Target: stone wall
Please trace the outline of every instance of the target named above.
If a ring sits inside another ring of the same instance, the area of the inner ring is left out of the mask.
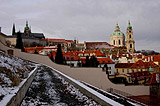
[[[15,96],[13,96],[9,102],[8,101],[7,106],[18,106],[22,103],[21,102],[25,96],[25,95],[33,80],[38,70],[35,70],[28,78],[23,84],[18,91]]]
[[[47,65],[54,68],[63,73],[77,80],[83,81],[95,86],[104,90],[107,90],[109,88],[113,88],[136,96],[137,95],[149,95],[149,86],[137,85],[133,86],[126,86],[122,84],[113,84],[108,78],[108,77],[104,71],[103,73],[101,68],[72,68],[68,66],[60,65],[54,63],[47,57],[49,56],[44,56],[40,55],[32,54],[21,52],[21,50],[17,49],[13,49],[14,51],[14,55],[21,58],[37,62],[43,64]],[[5,46],[0,43],[0,49],[7,51],[8,49],[12,49]]]

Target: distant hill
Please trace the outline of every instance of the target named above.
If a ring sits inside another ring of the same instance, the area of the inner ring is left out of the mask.
[[[142,53],[142,54],[147,56],[150,55],[156,55],[160,54],[159,52],[155,52],[154,50],[139,50],[135,52],[138,53]]]

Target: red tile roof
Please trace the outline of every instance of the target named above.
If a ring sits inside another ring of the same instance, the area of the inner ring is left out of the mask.
[[[85,59],[86,59],[84,55],[85,54],[95,53],[95,56],[97,56],[97,61],[98,59],[99,63],[115,63],[109,58],[104,57],[105,55],[99,51],[83,51],[85,52],[81,51],[69,51],[67,52],[63,52],[63,57],[64,55],[65,59],[70,60],[80,60],[84,63],[85,63]],[[53,56],[56,56],[56,51],[52,51]],[[79,54],[83,54],[83,56],[79,56],[77,55]],[[81,57],[81,59],[79,58]],[[49,56],[50,58],[50,55]],[[85,58],[82,58],[83,57]]]
[[[75,45],[84,45],[84,43],[78,43]]]
[[[71,61],[80,60],[79,56],[75,55],[74,55],[70,52],[65,52],[67,53],[64,52],[62,53],[64,58],[65,58],[66,61]],[[56,51],[52,51],[53,58],[55,58],[56,54]],[[51,57],[51,54],[47,55],[50,57]]]
[[[35,50],[39,51],[45,48],[43,47],[25,47],[24,50],[27,51],[35,51]]]
[[[144,57],[143,60],[151,61],[160,62],[160,55],[151,55]]]
[[[106,64],[104,63],[109,64],[113,64],[114,62],[109,58],[97,58],[97,60],[99,63],[100,64]]]
[[[48,46],[44,47],[26,47],[24,48],[26,52],[27,50],[28,52],[31,51],[35,51],[35,50],[39,51],[48,49],[52,50],[53,49],[57,49],[57,46]],[[66,48],[62,47],[60,48],[63,50]]]
[[[148,68],[153,67],[151,68],[155,67],[158,67],[158,65],[157,65],[153,62],[144,62],[141,60],[139,60],[130,67],[132,68]]]
[[[137,55],[137,59],[138,58],[142,59],[143,55],[142,54],[138,54],[140,55]]]
[[[152,73],[154,74],[150,75],[149,79],[146,83],[147,85],[160,83],[160,74],[158,73]],[[159,83],[158,81],[159,78]],[[156,81],[156,79],[157,79],[157,80]]]
[[[144,62],[141,60],[140,60],[135,63],[118,63],[114,66],[117,68],[144,68],[142,69],[146,68],[144,69],[152,67],[153,68],[154,67],[158,67],[158,65],[157,65],[153,62]]]
[[[149,76],[150,74],[150,72],[146,71],[139,71],[137,72],[127,73],[131,75],[131,77],[136,77],[145,76]]]
[[[115,68],[131,68],[131,66],[135,63],[117,63],[115,66]]]
[[[86,42],[87,49],[93,49],[100,48],[98,49],[105,48],[113,48],[115,47],[106,42]]]
[[[133,81],[136,79],[139,81],[140,80],[144,80],[151,75],[150,74],[148,71],[143,71],[141,72],[137,71],[139,72],[128,73],[131,77]]]
[[[65,40],[68,42],[73,42],[73,40]]]

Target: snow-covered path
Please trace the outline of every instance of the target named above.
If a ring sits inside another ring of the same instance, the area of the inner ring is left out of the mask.
[[[56,74],[53,70],[45,66],[41,66],[38,70],[38,72],[35,77],[26,95],[26,96],[22,102],[21,106],[27,106],[40,105],[44,105],[61,106],[81,106],[86,105],[86,106],[90,105],[92,106],[92,105],[96,106],[97,104],[97,103],[90,99],[86,96],[81,93],[80,92],[79,90],[72,85],[67,82],[62,78]]]

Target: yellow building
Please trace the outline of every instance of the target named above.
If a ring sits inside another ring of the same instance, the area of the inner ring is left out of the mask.
[[[159,66],[157,65],[153,62],[144,62],[141,60],[140,60],[135,63],[117,63],[115,66],[115,71],[117,75],[123,74],[126,73],[141,72],[145,71],[149,71],[150,68],[152,68],[153,72],[157,72],[159,70]]]

